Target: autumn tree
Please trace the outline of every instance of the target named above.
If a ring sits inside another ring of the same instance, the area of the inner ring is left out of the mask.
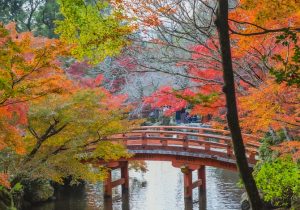
[[[293,153],[292,149],[298,152],[299,148],[297,141],[299,138],[299,104],[298,99],[300,71],[299,70],[299,14],[300,4],[296,1],[287,1],[287,4],[279,4],[275,1],[261,1],[257,2],[241,1],[241,6],[230,13],[230,22],[231,20],[230,30],[234,39],[238,37],[237,41],[242,50],[253,50],[257,52],[261,60],[269,71],[269,75],[264,79],[264,83],[260,85],[257,89],[250,88],[248,93],[240,99],[241,106],[242,126],[253,132],[263,136],[265,132],[269,133],[272,138],[274,143],[281,143],[282,148],[290,148],[290,150],[284,149],[282,151]],[[270,46],[272,50],[269,54],[264,53],[262,49],[267,47],[265,46]],[[284,133],[284,138],[279,137],[278,133]],[[257,123],[254,125],[253,118],[257,119]],[[246,16],[240,16],[242,12]],[[249,124],[247,125],[246,118]]]
[[[74,81],[66,78],[65,72],[61,69],[59,60],[60,56],[68,56],[68,48],[58,40],[50,40],[40,37],[33,37],[31,33],[24,33],[18,34],[11,25],[9,31],[2,26],[1,31],[1,61],[1,112],[1,165],[1,184],[8,186],[8,180],[14,184],[24,178],[33,180],[41,178],[53,180],[61,183],[63,178],[71,175],[75,181],[79,179],[86,179],[92,181],[98,180],[105,177],[105,170],[100,167],[100,171],[93,171],[88,164],[82,163],[82,158],[102,158],[106,160],[129,156],[123,146],[109,143],[103,139],[107,136],[129,129],[134,122],[129,122],[125,113],[128,109],[124,108],[121,112],[121,105],[126,98],[125,96],[114,96],[99,86],[103,80],[101,75],[93,79],[84,78]],[[93,148],[94,152],[86,154],[85,150]]]
[[[228,34],[229,29],[233,34],[237,34],[243,36],[254,36],[264,34],[279,32],[283,32],[288,33],[289,30],[294,31],[298,31],[298,29],[291,26],[274,29],[268,29],[261,25],[257,25],[258,22],[262,24],[269,19],[277,20],[275,21],[280,24],[282,20],[286,21],[287,18],[293,18],[293,14],[300,15],[296,12],[300,5],[295,2],[291,1],[291,3],[286,6],[279,6],[281,9],[277,8],[279,4],[276,3],[271,5],[278,9],[279,14],[269,11],[270,5],[268,5],[267,11],[265,7],[258,11],[255,4],[256,13],[254,13],[255,21],[251,22],[242,22],[231,20],[235,23],[245,24],[245,25],[250,27],[243,27],[249,32],[237,32],[229,28],[228,19],[228,2],[219,0],[219,15],[217,21],[218,30],[220,35],[220,41],[223,59],[224,77],[225,85],[224,90],[227,100],[228,115],[227,116],[228,124],[231,130],[232,136],[233,136],[234,146],[238,146],[238,140],[241,139],[238,117],[234,96],[234,84],[232,72],[230,42]],[[258,193],[254,182],[252,178],[249,177],[248,183],[244,182],[249,188],[246,187],[253,209],[260,209],[262,208]],[[260,118],[263,116],[269,116],[271,121],[276,120],[274,113],[274,106],[276,110],[276,114],[282,112],[282,109],[278,108],[277,103],[272,102],[273,108],[269,107],[269,110],[265,110],[266,112],[260,114]],[[296,110],[292,108],[287,112],[286,112],[284,117],[290,118],[287,115],[294,115],[289,112]],[[294,43],[298,36],[294,33],[291,33]],[[277,54],[277,61],[284,61],[281,56]],[[266,119],[262,121],[270,126],[271,122]],[[267,1],[261,1],[259,6],[271,2]],[[243,6],[247,9],[246,5],[252,4],[247,0]],[[251,31],[253,27],[259,30],[258,32]],[[289,43],[285,41],[283,45],[289,47]],[[281,96],[277,95],[276,100],[281,100]],[[288,62],[289,53],[287,56],[287,60],[284,62]],[[241,173],[244,180],[243,174],[244,175],[248,174],[246,173]],[[278,37],[281,40],[286,37]],[[242,163],[237,165],[241,167]],[[236,137],[236,142],[234,138],[234,137]],[[287,12],[280,13],[284,11]],[[228,86],[229,83],[231,87]],[[263,106],[267,103],[264,103]],[[293,118],[289,120],[293,120]],[[297,126],[297,124],[293,126]]]
[[[191,0],[177,1],[153,1],[144,2],[136,1],[124,2],[125,6],[137,19],[140,24],[140,29],[144,35],[141,38],[137,37],[132,38],[137,50],[143,49],[144,58],[142,57],[136,61],[145,71],[153,71],[162,72],[180,77],[185,77],[191,79],[196,79],[203,83],[211,83],[215,81],[209,80],[204,76],[206,70],[213,70],[221,73],[221,59],[220,52],[218,48],[218,38],[216,35],[216,28],[213,22],[217,4],[216,1],[195,1]],[[257,59],[256,54],[240,54],[233,57],[234,72],[236,80],[251,86],[257,86],[261,83],[266,72],[268,71],[264,65]],[[156,20],[155,23],[146,20]],[[251,57],[251,63],[247,60]],[[265,53],[269,53],[268,48]],[[189,70],[193,68],[192,72]]]
[[[17,33],[14,24],[10,24],[5,27],[1,24],[1,45],[0,56],[1,60],[0,75],[0,128],[1,132],[0,139],[0,145],[1,160],[10,165],[10,162],[7,162],[6,152],[11,152],[17,155],[23,155],[26,151],[26,147],[22,137],[25,132],[25,128],[28,122],[27,120],[28,102],[32,100],[39,100],[44,96],[53,93],[60,93],[68,90],[69,81],[67,81],[57,59],[57,55],[65,55],[65,47],[57,40],[51,40],[33,37],[32,33]],[[6,181],[3,181],[4,186],[7,186],[9,176],[5,168],[7,164],[1,164],[1,174],[5,174],[1,177],[6,177]]]
[[[294,84],[299,84],[299,46],[298,42],[300,29],[299,26],[299,14],[300,6],[299,2],[292,0],[287,1],[284,3],[280,3],[277,1],[271,1],[267,0],[263,1],[246,1],[242,0],[237,8],[230,12],[230,18],[229,16],[230,26],[229,30],[232,34],[232,38],[236,40],[241,52],[250,52],[260,59],[270,73],[276,77],[277,82],[281,82],[284,81],[291,85]],[[269,52],[265,49],[270,48]]]
[[[123,146],[109,142],[105,138],[113,134],[123,132],[136,124],[127,120],[126,114],[121,111],[119,105],[122,101],[112,100],[111,96],[100,89],[91,89],[89,88],[76,90],[74,93],[61,95],[55,94],[50,95],[39,101],[33,101],[30,105],[28,116],[28,123],[26,135],[23,140],[26,142],[26,153],[15,160],[15,164],[10,164],[6,170],[12,175],[12,180],[17,181],[20,177],[23,179],[35,179],[42,178],[52,180],[61,183],[65,177],[72,176],[74,182],[81,180],[96,181],[105,178],[105,168],[100,167],[98,171],[92,170],[89,164],[83,162],[84,159],[95,158],[100,158],[106,160],[116,160],[122,157],[130,157]],[[93,148],[90,153],[86,151]]]
[[[8,30],[1,24],[1,43],[0,58],[1,62],[0,73],[0,95],[1,129],[2,131],[0,140],[2,149],[8,146],[17,150],[22,150],[20,138],[20,130],[22,125],[26,124],[26,113],[27,107],[26,102],[36,99],[51,93],[59,93],[67,90],[69,83],[63,74],[63,71],[60,67],[56,56],[65,54],[65,47],[57,40],[51,40],[33,37],[31,33],[21,33],[19,34],[15,31],[14,24],[7,25]]]
[[[140,29],[144,35],[140,37],[136,36],[132,36],[133,44],[137,52],[127,52],[135,59],[131,62],[138,66],[136,71],[142,74],[146,72],[158,72],[165,76],[170,75],[176,78],[184,78],[184,85],[177,86],[173,83],[169,83],[170,88],[176,90],[172,93],[179,93],[185,90],[191,93],[187,102],[192,102],[196,108],[192,112],[202,114],[206,111],[207,113],[214,114],[219,110],[222,116],[224,112],[224,100],[221,96],[218,100],[214,96],[219,94],[223,84],[221,61],[218,38],[216,35],[216,28],[212,21],[216,10],[216,1],[212,1],[206,4],[204,1],[187,1],[150,1],[146,2],[132,1],[126,5],[126,1],[122,4],[135,16],[140,24]],[[245,87],[258,87],[262,82],[268,70],[258,58],[251,54],[242,54],[233,57],[234,72],[238,93],[245,94]],[[215,99],[214,103],[211,105],[212,109],[205,102],[205,106],[197,106],[194,102],[199,101],[199,97],[194,100],[190,100],[192,95],[196,95],[200,93],[206,97],[213,96],[211,99]],[[177,105],[177,108],[171,110],[175,111],[183,107]],[[250,55],[253,62],[247,62]],[[152,96],[162,95],[162,92]],[[164,92],[170,94],[169,90]],[[155,21],[147,21],[150,19]]]
[[[220,45],[222,55],[223,73],[224,83],[223,92],[225,92],[227,113],[226,114],[228,126],[230,130],[232,139],[234,152],[236,157],[237,166],[239,170],[243,183],[247,192],[252,209],[257,210],[264,209],[263,204],[261,199],[254,179],[251,171],[248,165],[247,158],[245,152],[245,147],[243,143],[243,139],[239,123],[237,106],[236,103],[235,86],[231,54],[230,40],[229,36],[228,13],[229,8],[227,0],[219,0],[218,2],[219,4],[217,14],[216,23],[219,35]]]
[[[133,54],[136,64],[140,67],[137,71],[144,72],[161,72],[179,77],[184,77],[193,82],[189,82],[187,88],[196,92],[207,86],[216,84],[222,86],[222,80],[217,79],[222,73],[220,52],[218,48],[218,39],[216,35],[216,28],[212,21],[216,10],[216,1],[212,1],[208,3],[201,1],[196,2],[187,0],[185,1],[148,1],[146,2],[134,1],[127,2],[122,0],[121,4],[127,8],[132,15],[136,17],[141,29],[145,35],[140,38],[136,36],[132,38],[136,49],[140,52],[140,56]],[[264,82],[274,63],[271,58],[284,48],[276,42],[276,34],[266,33],[258,33],[262,36],[241,36],[238,30],[249,30],[262,32],[262,29],[235,20],[248,18],[248,22],[257,24],[255,17],[258,10],[252,11],[254,7],[246,6],[250,2],[242,1],[236,4],[232,2],[230,13],[230,28],[233,41],[232,46],[234,74],[238,93],[242,95],[246,94],[248,87],[257,87]],[[290,10],[286,13],[280,13],[286,15],[281,17],[281,21],[273,24],[264,20],[270,26],[281,28],[281,32],[288,27],[282,23],[290,22],[291,29],[297,32],[295,12],[292,14],[290,11],[297,11],[297,4],[292,3],[289,7],[280,10]],[[260,3],[261,13],[265,12],[263,8],[268,8],[267,2]],[[216,77],[211,77],[211,73],[219,75]],[[264,62],[262,60],[268,61],[268,65]],[[199,86],[198,90],[193,86]]]

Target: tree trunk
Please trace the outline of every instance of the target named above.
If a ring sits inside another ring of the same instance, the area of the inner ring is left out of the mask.
[[[224,85],[223,90],[226,96],[227,118],[227,122],[231,132],[233,147],[235,153],[237,166],[241,177],[248,195],[252,210],[259,210],[263,209],[263,204],[260,198],[258,190],[254,179],[252,175],[252,170],[248,166],[248,164],[239,123],[235,92],[234,78],[233,71],[231,53],[230,40],[229,36],[228,15],[228,0],[218,0],[219,5],[218,6],[217,16],[216,23],[219,36],[221,51],[223,71]]]

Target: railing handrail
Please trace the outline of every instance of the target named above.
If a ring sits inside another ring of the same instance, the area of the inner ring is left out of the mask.
[[[154,136],[149,136],[145,137],[139,136],[122,136],[118,137],[113,137],[106,140],[111,141],[120,141],[124,140],[129,141],[135,141],[145,139],[143,140],[148,140],[160,142],[164,141],[181,142],[187,142],[200,144],[207,145],[223,147],[225,149],[229,147],[227,146],[231,147],[231,145],[227,143],[213,142],[214,141],[198,140],[189,139],[179,138],[164,137]],[[258,147],[259,146],[250,144],[245,147],[246,151],[256,151],[257,154],[258,152]]]
[[[203,130],[207,130],[207,128],[190,127],[178,126],[141,126],[142,129],[138,128],[132,129],[132,131],[126,133],[129,134],[139,134],[139,133],[143,135],[150,134],[164,134],[175,135],[192,136],[197,137],[212,138],[227,141],[227,143],[231,143],[231,137],[218,134],[210,133],[201,133],[181,131],[176,131],[178,130],[182,130],[183,128],[186,130]],[[250,140],[248,139],[249,138],[256,137],[256,140],[258,137],[248,134],[243,134],[245,135],[249,135],[246,137],[248,137],[246,140],[244,137],[244,142],[246,146],[250,146],[258,148],[260,145],[260,143],[256,141]],[[164,130],[166,128],[171,129],[169,128],[178,129],[176,130]],[[218,131],[222,131],[224,130],[213,129],[214,130]],[[155,129],[159,128],[160,130],[152,130],[153,128]],[[211,129],[208,131],[212,131],[213,130]],[[151,129],[151,130],[148,129],[152,128]],[[164,129],[160,129],[162,128],[164,128]]]
[[[113,135],[107,138],[103,139],[104,141],[121,142],[129,148],[137,146],[146,151],[150,147],[160,147],[167,151],[171,151],[181,149],[184,151],[193,150],[198,150],[201,152],[205,151],[206,153],[217,152],[215,149],[219,149],[223,150],[218,152],[221,156],[225,155],[230,158],[234,155],[230,136],[224,136],[219,134],[201,133],[194,132],[176,131],[163,130],[161,129],[162,127],[166,128],[178,128],[179,127],[174,126],[144,126],[142,130],[137,128],[132,130],[131,132],[127,132]],[[258,142],[245,140],[245,149],[249,159],[253,162],[258,154],[258,148],[261,144]],[[224,140],[223,142],[218,142],[206,140],[209,138]],[[198,137],[197,139],[193,139],[187,138],[190,136]],[[193,130],[195,127],[187,127],[187,130]],[[160,128],[161,130],[149,130],[151,128]],[[171,134],[179,136],[167,136]],[[183,126],[179,126],[180,129]],[[92,144],[90,149],[93,147]]]
[[[186,135],[198,137],[202,137],[215,138],[223,140],[230,140],[232,139],[228,136],[217,135],[213,134],[197,133],[190,132],[174,131],[167,131],[149,130],[134,130],[128,133],[135,133],[135,134],[139,133],[154,134],[158,133],[159,134],[165,134],[182,135]]]
[[[197,130],[208,131],[221,133],[230,135],[230,131],[228,130],[220,129],[210,128],[202,127],[198,127],[180,126],[143,126],[139,127],[132,129],[135,130],[150,129],[175,129],[184,130],[182,129],[189,130]],[[247,134],[243,133],[242,135],[246,137],[250,137],[256,139],[260,139],[260,137],[251,134]]]

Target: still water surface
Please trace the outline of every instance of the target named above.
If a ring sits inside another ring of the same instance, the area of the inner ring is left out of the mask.
[[[243,191],[237,187],[238,177],[236,173],[220,169],[210,167],[206,167],[206,171],[207,187],[206,196],[198,194],[198,190],[193,189],[193,202],[184,202],[183,191],[183,176],[179,169],[172,167],[170,162],[147,161],[149,171],[144,174],[132,170],[129,172],[130,178],[130,189],[128,194],[121,196],[121,187],[113,188],[113,200],[104,201],[103,196],[103,187],[101,183],[97,184],[90,184],[78,189],[66,189],[56,194],[57,200],[38,206],[32,207],[31,210],[196,210],[236,210],[240,209],[240,197]],[[116,180],[119,176],[119,171],[114,171],[113,176]],[[196,173],[192,175],[196,180]]]

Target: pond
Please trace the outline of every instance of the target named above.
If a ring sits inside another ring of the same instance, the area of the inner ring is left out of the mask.
[[[236,210],[240,209],[240,198],[243,191],[237,186],[238,178],[237,173],[225,170],[210,167],[206,167],[206,172],[207,186],[206,195],[199,194],[197,189],[193,189],[193,200],[186,203],[183,194],[183,175],[178,168],[173,168],[170,162],[147,161],[148,171],[144,174],[130,170],[130,188],[128,193],[122,195],[120,186],[113,189],[113,199],[103,200],[103,188],[102,183],[94,184],[87,184],[80,188],[72,188],[62,190],[56,193],[56,200],[37,206],[31,207],[30,210],[184,210]],[[112,177],[118,177],[120,172],[115,170]],[[196,173],[192,176],[196,179]]]

